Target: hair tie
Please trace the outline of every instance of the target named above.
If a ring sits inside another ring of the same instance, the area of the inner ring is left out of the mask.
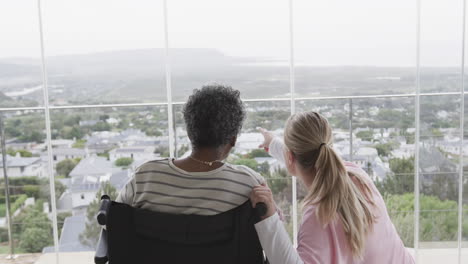
[[[328,145],[325,143],[321,143],[318,150],[320,151],[323,145]]]

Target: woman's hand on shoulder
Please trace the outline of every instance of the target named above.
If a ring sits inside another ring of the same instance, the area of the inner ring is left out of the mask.
[[[262,217],[262,220],[267,218],[273,215],[277,212],[277,207],[275,201],[274,203],[273,195],[270,188],[265,184],[267,183],[263,183],[262,185],[255,186],[252,190],[250,197],[250,201],[251,201],[253,207],[255,208],[257,203],[259,203],[263,202],[267,206],[267,210],[266,214]]]
[[[259,144],[259,148],[264,148],[268,153],[268,151],[270,144],[274,137],[274,135],[270,132],[263,128],[259,127],[258,129],[263,136],[264,137],[264,141],[260,146]]]

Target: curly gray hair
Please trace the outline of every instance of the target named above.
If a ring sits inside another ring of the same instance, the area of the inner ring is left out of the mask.
[[[188,135],[194,148],[202,148],[209,147],[216,148],[229,143],[231,139],[239,134],[246,115],[244,106],[240,98],[240,92],[229,86],[225,86],[217,84],[204,85],[201,89],[195,89],[184,106],[183,113]]]

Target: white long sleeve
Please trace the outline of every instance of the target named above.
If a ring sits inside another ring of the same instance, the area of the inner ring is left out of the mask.
[[[271,264],[302,264],[304,263],[301,259],[295,248],[293,246],[283,224],[280,220],[278,214],[274,214],[274,215],[256,224],[255,226],[260,242],[265,253],[270,263]]]
[[[276,159],[282,163],[285,164],[285,152],[286,148],[284,144],[280,138],[274,137],[270,143],[269,148],[269,154]]]
[[[270,263],[271,264],[304,264],[293,245],[285,228],[278,214],[274,214],[274,215],[260,222],[255,225],[260,242]],[[274,137],[270,143],[269,148],[269,154],[282,163],[285,164],[285,152],[286,148],[281,139]]]

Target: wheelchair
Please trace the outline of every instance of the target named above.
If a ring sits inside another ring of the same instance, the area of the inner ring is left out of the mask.
[[[250,201],[226,212],[211,216],[172,214],[162,213],[134,207],[113,201],[106,194],[101,197],[101,205],[96,219],[103,228],[95,257],[95,264],[128,264],[132,263],[145,264],[180,264],[184,263],[217,264],[267,264],[268,262],[265,257],[254,226],[266,212],[266,206],[262,203],[257,204],[256,208],[252,208]]]

